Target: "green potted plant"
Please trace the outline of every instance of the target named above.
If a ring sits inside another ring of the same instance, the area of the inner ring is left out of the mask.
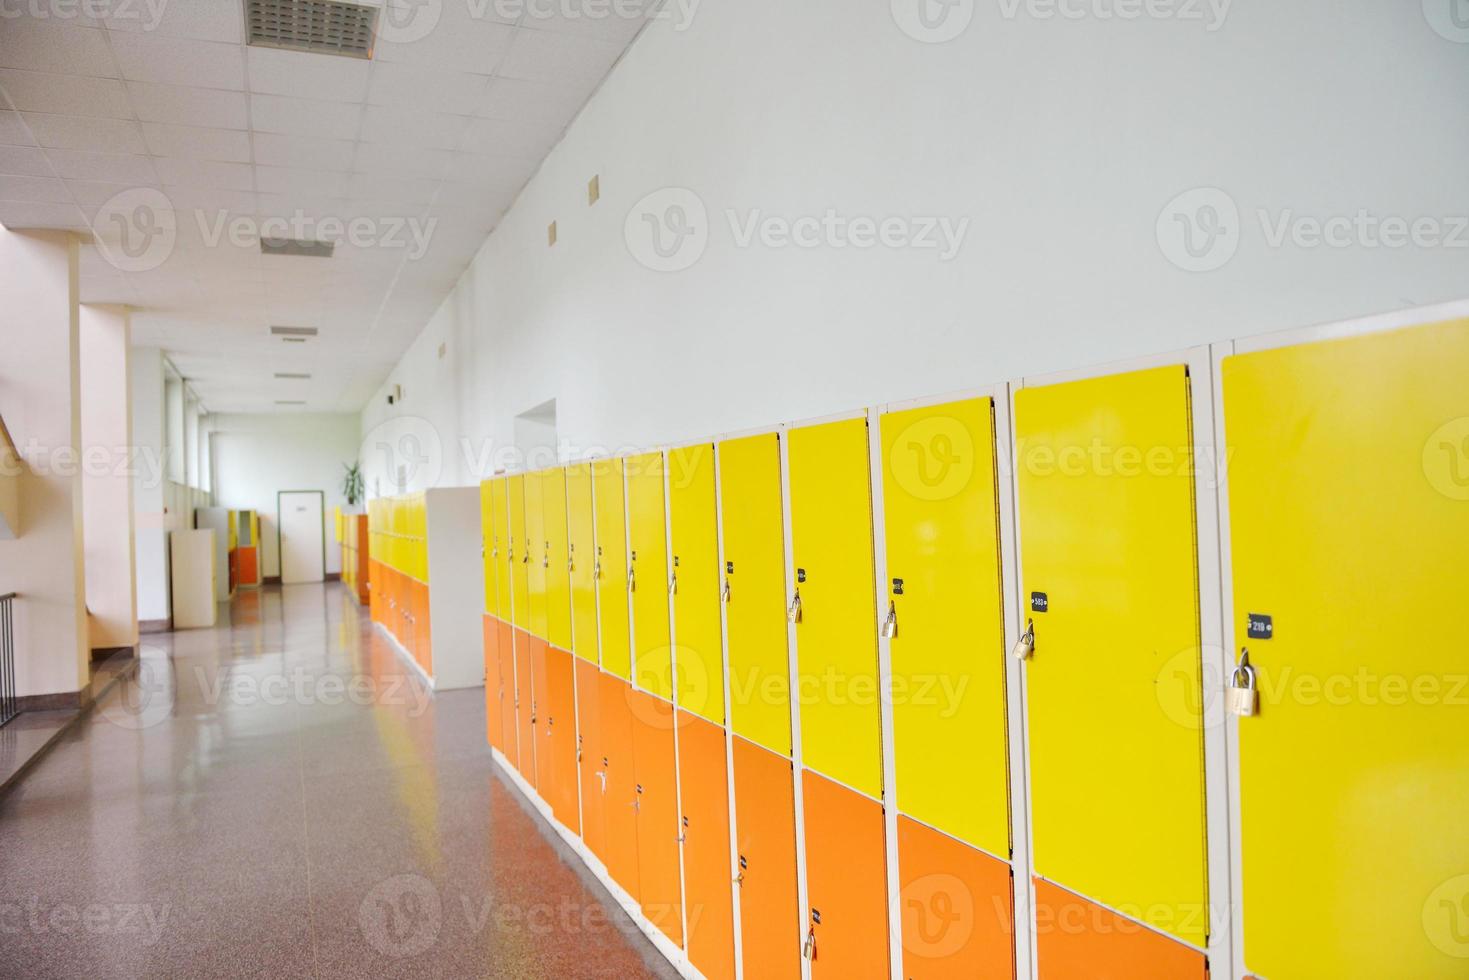
[[[349,506],[355,508],[359,506],[365,495],[365,485],[358,461],[350,464],[343,463],[345,474],[342,487],[342,492]]]

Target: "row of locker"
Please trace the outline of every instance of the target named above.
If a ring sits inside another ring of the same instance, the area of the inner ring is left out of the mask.
[[[370,560],[368,603],[372,621],[383,626],[415,662],[427,677],[434,677],[432,630],[429,586],[381,562]]]
[[[429,580],[427,546],[427,502],[425,493],[413,493],[389,497],[377,498],[368,502],[369,549],[373,559],[425,584]]]
[[[341,550],[341,580],[358,604],[368,605],[370,600],[369,586],[370,578],[370,534],[367,515],[344,513],[339,508],[335,514],[336,538]]]
[[[1154,976],[1204,975],[1217,929],[1243,928],[1243,967],[1262,977],[1456,975],[1469,951],[1469,838],[1455,830],[1469,791],[1469,756],[1454,679],[1463,677],[1466,626],[1429,597],[1462,592],[1469,527],[1469,324],[1455,322],[1286,346],[1262,345],[1222,359],[1223,488],[1197,449],[1212,446],[1208,381],[1187,363],[1017,388],[1003,405],[987,397],[899,410],[863,417],[488,481],[482,489],[487,624],[487,698],[509,690],[517,746],[537,745],[539,696],[523,709],[514,696],[544,690],[567,734],[598,731],[582,692],[622,684],[635,715],[677,710],[677,753],[704,729],[778,760],[809,801],[830,793],[876,807],[876,838],[842,847],[843,874],[874,858],[884,913],[863,924],[854,976],[886,973],[885,801],[896,805],[899,853],[909,827],[959,849],[944,866],[974,863],[1004,877],[1034,871],[1029,918],[1041,976],[1094,975],[1102,962],[1152,963]],[[1215,817],[1225,782],[1208,780],[1208,738],[1223,722],[1225,689],[1250,682],[1252,716],[1227,722],[1238,831],[1231,860]],[[1009,908],[1008,884],[938,888],[931,904],[906,901],[909,874],[898,857],[904,905],[922,909]],[[588,805],[586,759],[577,776],[548,769],[531,780],[561,819]],[[812,822],[807,814],[805,880],[810,888],[833,829],[861,821]],[[1014,933],[959,950],[959,975],[993,975],[975,958],[1014,952]],[[1378,686],[1326,701],[1291,683],[1292,674],[1321,688],[1366,673]],[[796,944],[818,968],[850,947],[809,935]],[[893,737],[884,743],[878,681],[884,658]],[[1387,701],[1381,677],[1435,693]],[[1223,583],[1201,565],[1201,548],[1227,561]],[[1016,740],[1023,741],[1023,799],[1013,794]],[[1028,863],[1009,864],[1020,829],[1028,834]],[[1205,629],[1223,586],[1227,622]],[[1207,506],[1219,506],[1222,530],[1199,522]],[[812,899],[805,914],[846,925]],[[584,661],[537,674],[537,644],[546,663]],[[892,786],[884,785],[884,749],[891,754]],[[946,975],[932,962],[908,975]],[[1015,639],[1023,672],[1006,660]],[[691,786],[711,774],[678,771]],[[1227,890],[1209,874],[1239,877]],[[1007,558],[1007,526],[1019,545]]]

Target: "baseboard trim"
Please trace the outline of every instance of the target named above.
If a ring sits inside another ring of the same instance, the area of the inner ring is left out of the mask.
[[[341,581],[341,573],[326,573],[325,577],[325,581],[330,582],[337,582]]]
[[[166,618],[165,619],[147,620],[140,620],[138,625],[140,634],[150,634],[163,633],[172,631],[172,618]]]
[[[19,711],[79,710],[83,705],[83,691],[61,692],[46,694],[17,696],[16,704]]]
[[[115,655],[130,657],[136,656],[136,646],[119,646],[117,647],[99,647],[91,649],[91,659],[94,663],[106,660]]]
[[[277,575],[278,576],[264,576],[262,581],[263,585],[281,585],[281,577]]]

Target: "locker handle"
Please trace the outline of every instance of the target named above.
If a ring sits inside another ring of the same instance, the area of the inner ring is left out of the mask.
[[[734,883],[737,884],[742,885],[745,877],[745,873],[742,869],[733,879]]]
[[[802,620],[802,601],[798,588],[795,592],[788,610],[788,621],[793,624],[799,624]]]
[[[628,574],[628,588],[629,592],[635,592],[635,566],[630,564]]]
[[[882,625],[881,634],[884,638],[891,639],[897,637],[897,617],[895,601],[890,601],[890,607],[886,617]]]
[[[726,603],[730,602],[731,596],[731,582],[727,576],[724,581],[722,592],[722,600]]]
[[[1014,647],[1014,656],[1023,661],[1028,659],[1033,655],[1035,644],[1034,621],[1028,619],[1026,630]]]
[[[602,576],[601,563],[599,560],[594,563],[592,574],[593,579],[600,579]]]
[[[567,564],[568,572],[574,572],[574,559],[569,558]]]
[[[677,580],[676,571],[670,575],[669,594],[672,595],[677,595]]]
[[[606,773],[603,771],[599,771],[594,774],[599,778],[601,792],[605,795],[606,791]]]
[[[802,957],[814,961],[816,958],[816,938],[814,926],[809,928],[805,943],[803,944]]]

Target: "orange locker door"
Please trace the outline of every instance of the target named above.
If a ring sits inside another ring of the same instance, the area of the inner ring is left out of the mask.
[[[433,677],[432,637],[429,597],[429,585],[415,581],[416,592],[413,619],[418,660],[427,674]]]
[[[636,900],[639,896],[639,876],[637,801],[634,756],[633,720],[631,706],[632,691],[627,682],[609,672],[600,676],[600,718],[605,777],[605,819],[606,863],[609,873]]]
[[[492,680],[497,685],[500,708],[502,751],[514,762],[518,757],[514,705],[514,681],[513,628],[508,621],[496,619],[498,664],[498,675]],[[487,678],[488,685],[492,679]]]
[[[644,915],[676,944],[682,945],[682,901],[680,880],[679,819],[676,789],[676,759],[673,709],[671,705],[645,692],[633,691],[631,695],[636,792],[639,897]]]
[[[802,773],[808,900],[806,928],[810,952],[812,980],[878,980],[890,976],[884,816],[881,804],[807,770]]]
[[[765,980],[800,980],[801,970],[793,775],[791,760],[736,736],[733,745],[733,769],[735,789],[739,895],[741,918],[741,948],[745,976]]]
[[[1207,958],[1201,952],[1084,899],[1052,883],[1035,878],[1038,974],[1044,980],[1208,980]]]
[[[601,731],[601,673],[594,663],[578,658],[575,663],[577,691],[576,706],[578,733],[579,780],[581,793],[582,838],[592,852],[606,864],[608,860],[606,840],[606,779],[604,742]]]
[[[535,743],[534,771],[536,776],[533,782],[542,799],[550,803],[556,794],[555,779],[556,772],[552,762],[552,754],[545,738],[546,723],[550,709],[548,674],[548,660],[549,646],[546,640],[532,635],[530,639],[530,655],[529,660],[531,689],[530,693],[532,729],[531,736]]]
[[[532,638],[528,632],[518,629],[514,631],[515,695],[515,706],[517,722],[517,734],[520,750],[516,761],[519,772],[532,786],[536,786],[536,774],[533,717],[532,676]]]
[[[1007,978],[1015,977],[1012,874],[1008,864],[907,817],[898,816],[898,842],[904,976],[910,980],[969,980],[974,977]]]
[[[689,957],[707,980],[730,980],[734,977],[733,898],[731,881],[726,739],[724,729],[680,710],[678,735],[681,813],[680,829],[684,840],[684,867]]]
[[[494,617],[487,614],[482,617],[483,627],[484,674],[485,678],[484,694],[486,707],[486,724],[487,740],[491,746],[503,752],[503,718],[500,705],[499,676],[498,624]]]
[[[544,695],[539,696],[542,715],[541,741],[550,762],[549,768],[551,785],[549,795],[543,787],[542,792],[557,819],[567,828],[580,835],[574,676],[572,654],[549,646],[546,655],[545,675],[547,687]]]

